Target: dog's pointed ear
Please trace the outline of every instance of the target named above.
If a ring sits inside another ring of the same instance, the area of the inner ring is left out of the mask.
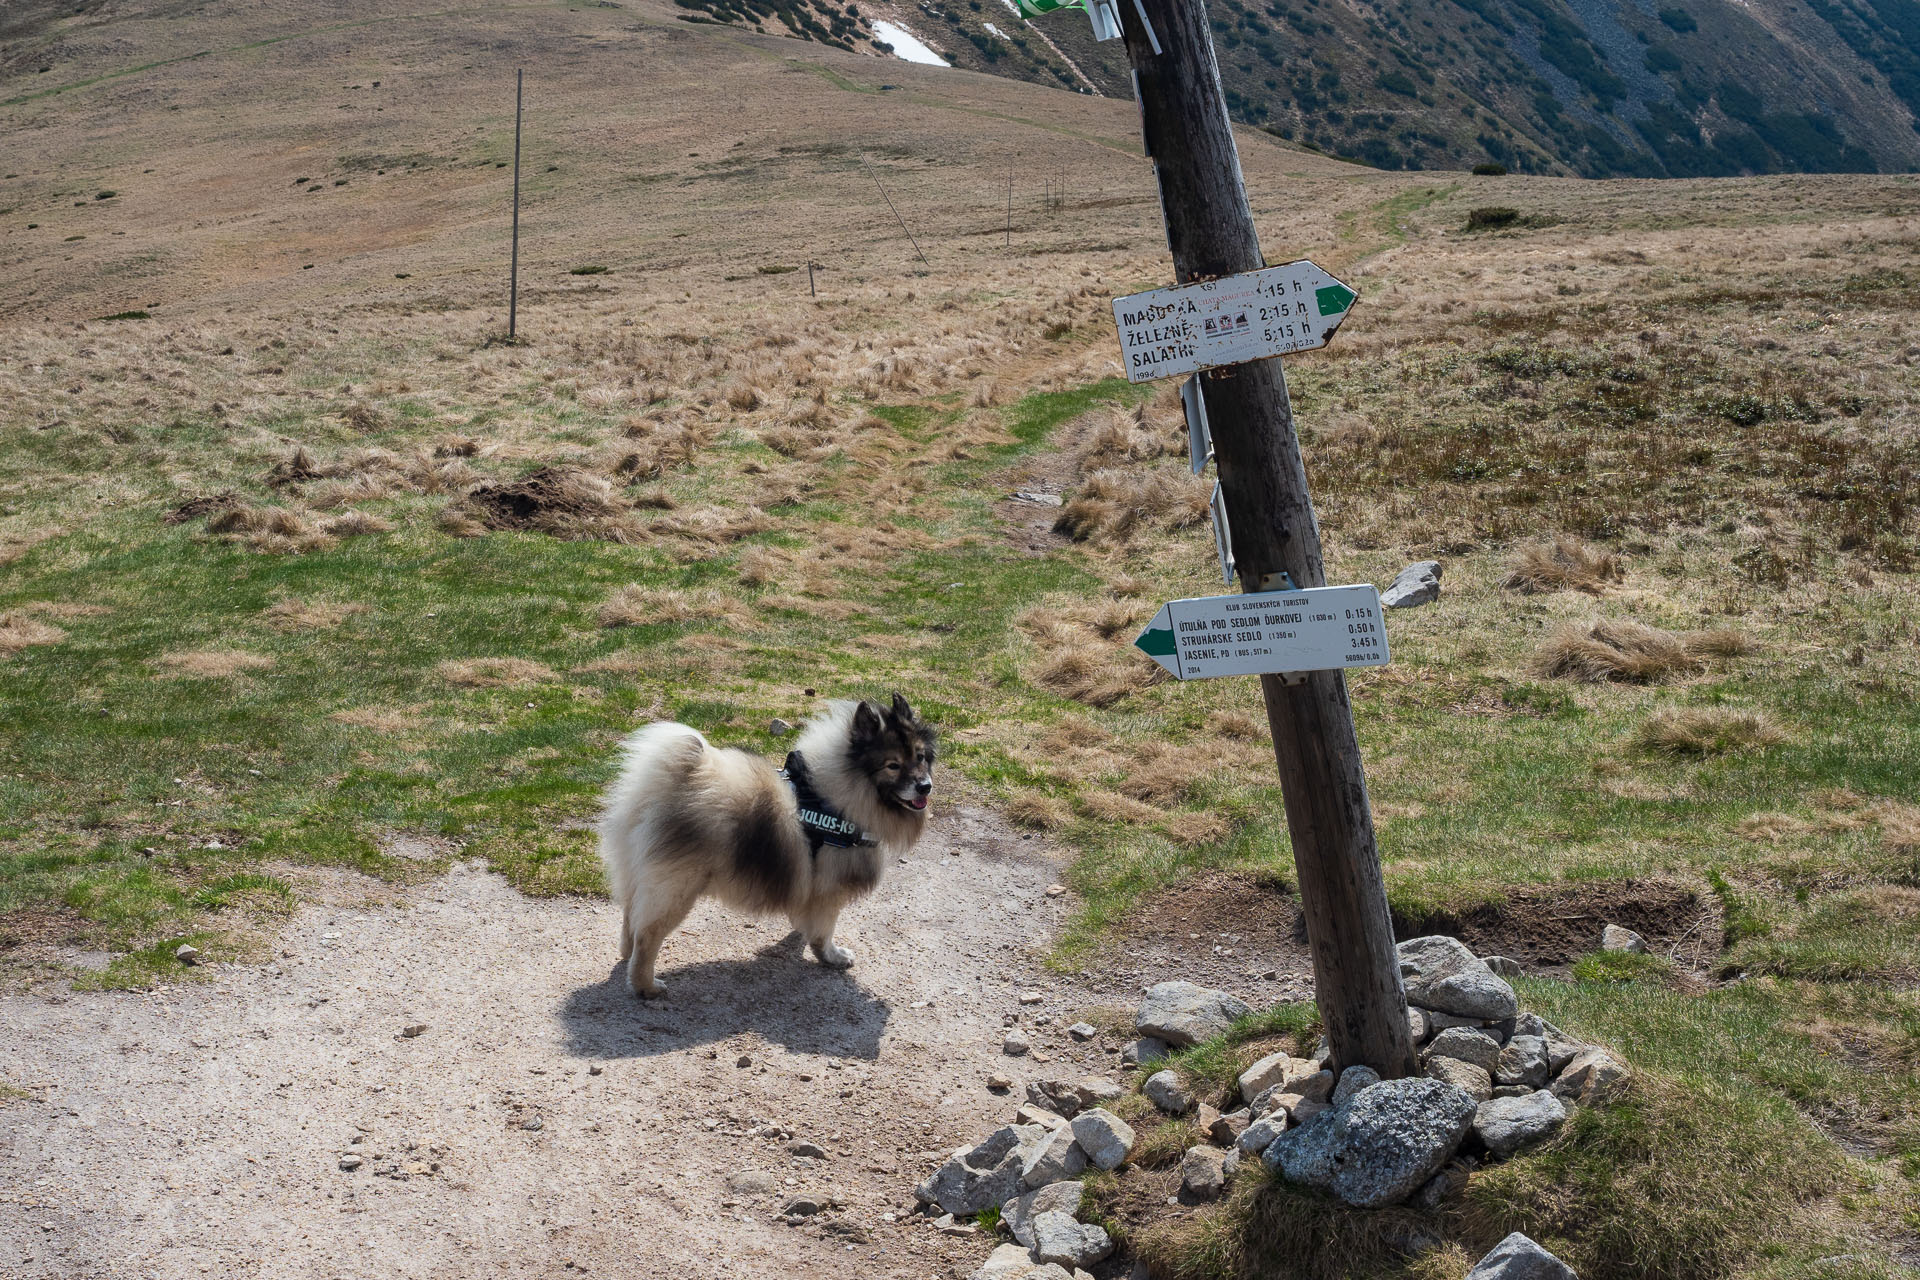
[[[903,724],[912,724],[916,722],[917,718],[915,711],[902,695],[896,692],[892,695],[892,703],[891,712],[894,719]]]
[[[857,745],[875,741],[881,736],[883,729],[881,714],[874,705],[863,700],[857,707],[852,719],[852,739]]]

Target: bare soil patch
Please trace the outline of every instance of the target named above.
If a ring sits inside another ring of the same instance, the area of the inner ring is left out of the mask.
[[[1097,966],[1104,976],[1131,978],[1134,990],[1170,975],[1219,986],[1257,1003],[1312,996],[1312,965],[1303,920],[1291,885],[1277,877],[1234,873],[1197,876],[1144,902],[1116,933],[1129,939],[1123,952]],[[1564,976],[1576,960],[1598,949],[1604,924],[1621,924],[1643,935],[1652,951],[1671,958],[1680,970],[1701,975],[1711,970],[1722,949],[1722,913],[1717,899],[1684,884],[1658,880],[1563,885],[1520,885],[1505,890],[1504,901],[1415,919],[1394,915],[1395,937],[1406,938],[1438,933],[1457,936],[1481,955],[1504,955],[1519,961],[1532,974]]]
[[[846,974],[812,963],[782,921],[751,921],[707,903],[665,945],[666,1000],[642,1004],[627,993],[616,957],[617,912],[602,900],[526,898],[467,862],[407,893],[327,893],[292,917],[266,965],[217,967],[204,982],[146,993],[75,994],[51,988],[0,998],[0,1078],[32,1096],[10,1104],[0,1143],[0,1183],[19,1192],[0,1212],[0,1259],[18,1276],[281,1277],[607,1274],[627,1277],[966,1276],[992,1242],[943,1236],[913,1211],[912,1187],[935,1159],[1007,1118],[1027,1079],[1113,1069],[1113,1046],[1074,1043],[1064,1030],[1089,1000],[1040,966],[1066,905],[1044,893],[1058,873],[1049,852],[982,810],[956,804],[870,900],[846,914],[843,938],[860,959]],[[1024,1022],[1036,1052],[1018,1060],[1000,1052],[1006,1014]],[[801,1191],[835,1206],[789,1225],[779,1210]],[[990,1094],[986,1079],[1000,1070],[1017,1079],[1012,1097]],[[821,1158],[793,1154],[790,1141],[817,1143]],[[1018,993],[1037,988],[1044,1003],[1022,1007]]]

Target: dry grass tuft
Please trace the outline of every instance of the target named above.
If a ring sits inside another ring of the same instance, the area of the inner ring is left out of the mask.
[[[106,606],[66,601],[34,601],[17,606],[16,612],[39,618],[47,618],[65,621],[111,614],[113,610]]]
[[[1624,567],[1618,557],[1611,553],[1597,550],[1569,537],[1560,537],[1551,542],[1527,546],[1517,552],[1502,586],[1530,594],[1575,590],[1597,595],[1624,579]]]
[[[193,679],[223,679],[272,668],[276,661],[270,656],[235,650],[204,650],[200,651],[178,651],[161,656],[156,663],[174,677]]]
[[[1078,799],[1081,808],[1090,816],[1103,821],[1143,824],[1157,823],[1169,816],[1165,811],[1142,801],[1110,790],[1096,788],[1083,793]]]
[[[631,585],[620,590],[600,607],[597,617],[601,627],[616,627],[717,620],[738,624],[750,623],[751,617],[730,596],[716,589],[653,588]]]
[[[458,538],[468,538],[482,536],[487,532],[486,526],[469,514],[455,506],[448,506],[441,511],[436,519],[436,525],[443,532]]]
[[[744,585],[751,588],[761,588],[773,586],[779,582],[786,567],[782,558],[768,547],[752,546],[741,553],[736,570],[738,580]]]
[[[0,612],[0,656],[10,657],[31,646],[57,643],[67,637],[63,629],[27,616],[24,611]]]
[[[1688,633],[1686,643],[1689,653],[1702,657],[1731,658],[1745,655],[1753,651],[1754,645],[1748,636],[1732,628],[1717,628],[1708,630]]]
[[[394,527],[392,523],[379,516],[356,510],[345,512],[326,521],[323,526],[324,532],[333,537],[342,538],[390,532]]]
[[[1161,805],[1185,798],[1197,782],[1217,768],[1219,761],[1207,753],[1191,750],[1179,750],[1151,744],[1129,768],[1117,790],[1133,799]]]
[[[1138,534],[1182,529],[1208,519],[1212,482],[1189,474],[1183,467],[1158,469],[1114,468],[1094,473],[1056,519],[1054,529],[1076,540],[1117,544],[1126,542]]]
[[[1209,733],[1237,740],[1249,741],[1258,740],[1265,736],[1264,726],[1252,717],[1239,712],[1217,711],[1209,716],[1206,727]]]
[[[263,611],[261,616],[269,626],[282,631],[295,631],[327,628],[338,625],[348,617],[370,612],[370,606],[360,603],[309,602],[294,598],[286,598],[276,602]]]
[[[1535,668],[1542,676],[1595,682],[1652,683],[1672,676],[1698,673],[1703,667],[1703,656],[1728,656],[1749,651],[1748,641],[1736,631],[1720,630],[1681,634],[1630,622],[1600,622],[1588,625],[1567,625],[1549,636],[1535,656]]]
[[[447,682],[458,686],[482,688],[534,684],[557,680],[557,674],[544,664],[521,658],[477,658],[441,661],[435,670]]]
[[[1777,745],[1788,740],[1788,735],[1780,726],[1762,713],[1736,711],[1725,708],[1706,707],[1663,710],[1654,714],[1639,729],[1635,740],[1640,749],[1668,756],[1707,756]]]
[[[1189,810],[1171,813],[1162,828],[1174,842],[1186,848],[1193,848],[1218,842],[1229,833],[1231,826],[1226,819],[1215,813]]]
[[[328,719],[342,724],[389,734],[401,734],[425,727],[427,720],[409,710],[373,707],[343,710],[329,714]]]
[[[1017,825],[1036,830],[1053,830],[1067,825],[1072,819],[1071,811],[1065,803],[1054,797],[1038,791],[1021,791],[1010,797],[1005,806],[1006,817]]]

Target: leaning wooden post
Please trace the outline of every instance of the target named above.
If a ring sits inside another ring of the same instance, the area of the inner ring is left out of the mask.
[[[1261,677],[1293,849],[1321,1011],[1335,1069],[1364,1063],[1390,1079],[1415,1074],[1417,1068],[1357,738],[1343,673],[1338,669]],[[1137,0],[1117,5],[1138,91],[1147,151],[1155,165],[1173,261],[1180,284],[1250,272],[1264,266],[1222,92],[1204,0]],[[1279,357],[1221,367],[1199,375],[1231,537],[1231,552],[1245,591],[1323,587],[1322,548]]]
[[[513,172],[512,239],[510,274],[509,339],[517,337],[517,272],[520,190],[521,116],[523,70],[516,70],[516,115]]]

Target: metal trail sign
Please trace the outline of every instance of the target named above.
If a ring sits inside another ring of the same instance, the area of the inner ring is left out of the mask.
[[[1174,600],[1164,605],[1137,638],[1135,645],[1180,680],[1274,673],[1278,674],[1385,665],[1390,660],[1377,589],[1369,584]]]
[[[1127,378],[1135,383],[1323,347],[1347,315],[1358,294],[1310,261],[1303,260],[1208,281],[1119,297],[1112,302]]]

